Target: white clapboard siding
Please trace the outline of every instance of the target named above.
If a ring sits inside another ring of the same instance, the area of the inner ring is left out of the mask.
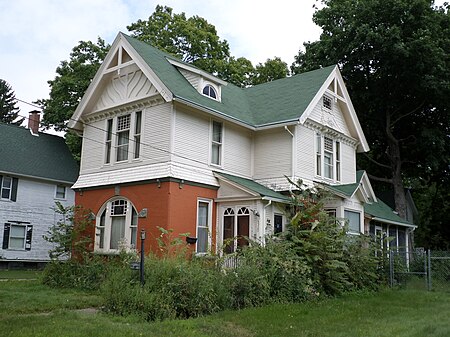
[[[342,142],[341,145],[342,158],[341,162],[342,170],[341,172],[342,178],[341,184],[354,183],[356,180],[356,151],[352,146]]]
[[[297,153],[297,159],[296,176],[304,180],[313,180],[315,175],[315,149],[314,145],[315,139],[315,131],[302,125],[296,125]]]
[[[170,157],[171,120],[172,108],[171,103],[165,103],[145,109],[143,113],[143,119],[142,142],[141,146],[142,162],[152,164],[169,161]]]
[[[323,108],[322,104],[322,100],[319,101],[314,108],[309,118],[314,121],[337,131],[347,136],[351,136],[341,109],[340,104],[345,104],[338,102],[332,101],[332,111]]]
[[[210,123],[209,118],[198,113],[178,108],[175,114],[174,148],[174,154],[173,159],[174,161],[196,166],[208,163],[209,153],[209,143]]]
[[[255,133],[254,142],[255,142],[254,163],[254,178],[259,179],[274,178],[287,176],[291,176],[292,166],[292,136],[287,131],[282,128],[278,128],[273,130],[261,131]]]
[[[66,200],[61,200],[55,199],[56,183],[23,178],[19,177],[16,202],[4,201],[0,201],[0,255],[3,259],[12,260],[42,261],[49,260],[49,250],[54,246],[44,240],[42,236],[48,232],[50,226],[54,224],[59,220],[59,216],[54,212],[53,208],[56,200],[60,201],[63,205],[68,206],[74,205],[75,192],[68,187],[66,189]],[[33,227],[32,232],[31,250],[16,250],[2,249],[1,243],[3,243],[4,227],[4,223],[13,223],[15,222],[26,222]]]
[[[224,124],[223,155],[223,169],[234,174],[247,176],[251,176],[252,146],[252,132],[241,127],[226,123]]]
[[[199,84],[200,78],[200,76],[199,75],[181,68],[177,68],[180,72],[193,87],[197,90]]]
[[[107,121],[108,120],[104,119],[86,124],[83,134],[82,149],[81,161],[80,174],[97,170],[101,168],[104,162]]]

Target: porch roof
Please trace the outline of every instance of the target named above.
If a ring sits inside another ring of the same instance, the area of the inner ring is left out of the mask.
[[[214,172],[218,175],[226,180],[230,181],[241,186],[246,189],[251,191],[257,194],[261,197],[270,200],[287,203],[291,200],[289,196],[284,195],[258,183],[253,180],[228,174],[220,172]]]
[[[413,227],[417,227],[412,223],[403,219],[399,216],[386,204],[382,200],[378,198],[377,202],[369,203],[364,204],[364,210],[366,214],[372,216],[372,220],[380,221],[381,222],[404,226]]]

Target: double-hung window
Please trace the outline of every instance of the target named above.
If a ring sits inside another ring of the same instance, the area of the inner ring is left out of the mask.
[[[17,195],[18,179],[13,177],[5,176],[0,175],[0,200],[5,200],[16,201]]]
[[[316,136],[316,175],[331,180],[340,181],[341,177],[341,149],[340,142],[336,141],[329,137],[317,133]]]
[[[211,164],[217,165],[221,166],[222,148],[223,129],[223,125],[221,122],[213,121],[212,124],[212,133],[211,154]]]
[[[348,225],[348,231],[351,233],[360,233],[361,231],[361,226],[360,213],[354,211],[344,210],[344,218],[345,218]]]
[[[33,226],[28,223],[16,222],[9,223],[5,223],[4,226],[3,244],[2,249],[21,250],[30,250],[31,248],[32,232]]]
[[[212,218],[211,210],[211,206],[212,202],[209,200],[199,200],[197,210],[197,238],[196,253],[203,254],[207,253],[209,245],[210,230]]]
[[[105,163],[108,164],[113,161],[117,162],[121,162],[140,158],[141,154],[142,112],[138,111],[130,114],[118,116],[112,119],[107,120],[106,127],[105,152]]]
[[[57,185],[56,188],[55,198],[58,199],[66,199],[66,187],[63,185]]]

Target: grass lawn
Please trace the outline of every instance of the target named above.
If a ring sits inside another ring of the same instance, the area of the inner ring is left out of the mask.
[[[450,336],[450,292],[433,292],[402,290],[388,290],[372,294],[353,294],[338,298],[312,303],[306,303],[291,305],[273,305],[261,308],[222,312],[211,316],[194,319],[151,323],[143,322],[134,317],[114,317],[102,312],[94,314],[75,309],[101,306],[101,298],[94,293],[71,290],[52,289],[42,285],[37,281],[26,281],[10,280],[0,282],[0,335],[5,336],[129,336],[212,336],[238,336],[242,337],[251,336],[310,336],[362,336],[366,337],[377,336],[430,336],[437,337]]]

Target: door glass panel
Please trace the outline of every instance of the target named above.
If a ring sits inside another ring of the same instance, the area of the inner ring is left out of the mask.
[[[248,214],[243,216],[238,216],[238,221],[237,232],[238,230],[237,237],[238,235],[237,242],[238,248],[241,247],[247,246],[249,245],[248,241],[249,233],[249,218]]]
[[[124,238],[125,234],[125,217],[123,216],[116,216],[111,218],[111,232],[110,245],[110,249],[119,249],[119,242]]]
[[[233,253],[234,251],[234,245],[231,239],[234,237],[234,215],[230,216],[224,216],[223,240],[226,245],[225,248],[225,253]]]

